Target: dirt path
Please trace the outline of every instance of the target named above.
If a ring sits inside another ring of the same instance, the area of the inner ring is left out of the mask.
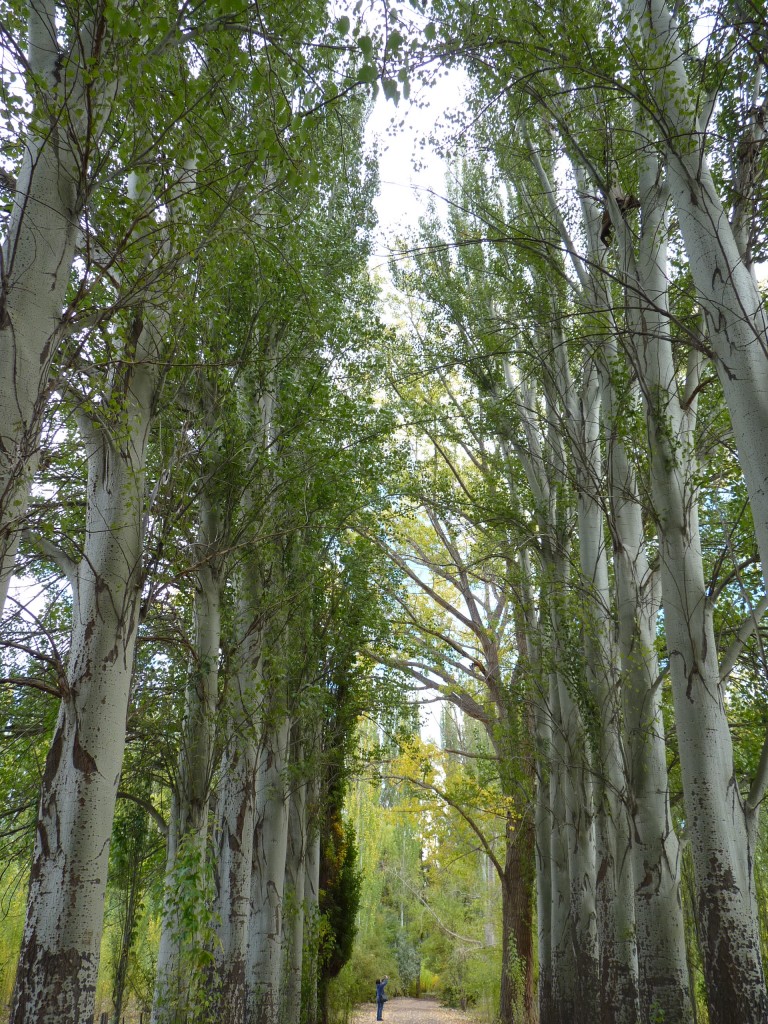
[[[473,1019],[461,1010],[448,1008],[440,1005],[435,999],[389,998],[384,1007],[384,1024],[472,1024]],[[376,1005],[372,1003],[356,1007],[350,1019],[350,1024],[376,1024]]]

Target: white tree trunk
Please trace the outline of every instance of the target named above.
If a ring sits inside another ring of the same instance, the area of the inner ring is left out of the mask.
[[[304,955],[302,969],[302,1004],[306,1024],[317,1024],[319,1014],[318,997],[319,955],[319,892],[320,866],[320,813],[319,800],[320,796],[318,778],[309,779],[306,800],[307,846],[305,867],[304,900]]]
[[[155,389],[153,368],[157,363],[157,333],[147,325],[140,335],[136,361],[115,387],[124,410],[112,438],[103,426],[83,425],[88,463],[86,526],[83,557],[77,567],[68,567],[73,589],[73,624],[65,690],[43,781],[25,927],[11,1015],[12,1024],[52,1024],[63,1021],[90,1022],[93,1015],[112,820],[121,768],[141,589],[145,459]]]
[[[680,29],[665,0],[637,0],[627,4],[648,57],[651,98],[663,127],[668,160],[668,180],[698,297],[706,320],[708,338],[716,355],[715,362],[733,427],[741,467],[749,494],[764,578],[768,587],[768,399],[764,382],[768,373],[768,321],[765,305],[750,267],[746,262],[717,191],[705,150],[705,134],[698,122],[699,113],[687,75],[680,42]]]
[[[91,150],[99,137],[106,113],[94,101],[97,88],[84,86],[82,70],[93,57],[95,25],[88,19],[81,25],[77,44],[65,55],[57,41],[55,0],[30,0],[28,20],[28,68],[37,77],[34,103],[6,237],[2,249],[2,298],[0,302],[0,613],[4,605],[37,457],[41,418],[47,403],[46,388],[74,258],[80,209],[85,193],[82,153]],[[101,89],[101,102],[109,104],[109,90]]]
[[[255,624],[261,598],[255,572],[247,579],[247,568],[241,568],[237,631],[241,639],[237,668],[229,696],[230,721],[226,748],[222,760],[214,844],[217,879],[216,911],[218,943],[215,951],[216,981],[215,1000],[220,1024],[244,1024],[247,1004],[248,931],[249,927],[256,794],[257,748],[254,721],[258,699],[262,686],[262,634]]]
[[[283,959],[283,903],[290,803],[287,778],[290,723],[284,705],[265,707],[261,716],[264,729],[260,745],[257,772],[256,812],[254,825],[253,862],[251,885],[251,907],[248,956],[249,1018],[255,1024],[276,1024],[280,1006],[281,979]]]
[[[697,374],[693,375],[681,400],[665,315],[666,269],[661,253],[641,263],[631,294],[647,296],[647,304],[629,306],[630,324],[647,407],[653,500],[660,530],[662,598],[688,831],[693,855],[711,1024],[724,1024],[735,1019],[763,1024],[768,1017],[768,1003],[761,960],[752,866],[754,857],[756,816],[744,806],[735,777],[731,736],[724,704],[712,617],[705,583],[699,527],[693,436]]]
[[[285,904],[289,915],[285,923],[285,960],[281,1020],[285,1024],[300,1024],[301,1012],[302,974],[304,943],[305,896],[307,850],[307,780],[295,782],[290,802],[288,845],[286,861]],[[300,753],[294,760],[296,764],[301,763],[302,758]]]
[[[551,877],[549,888],[551,896],[551,986],[550,990],[552,1021],[556,1024],[566,1024],[573,1020],[580,1001],[581,991],[571,926],[571,896],[569,854],[569,837],[566,814],[565,777],[568,770],[567,751],[563,735],[563,725],[560,714],[559,683],[557,676],[553,671],[550,680],[549,710],[552,717],[551,732],[553,741],[550,755],[551,761],[548,769],[550,802],[549,815],[552,825],[549,854]]]
[[[717,658],[716,640],[705,586],[696,502],[691,475],[670,471],[664,453],[653,459],[654,497],[661,524],[661,563],[662,595],[686,813],[686,823],[693,853],[710,1015],[713,1024],[725,1024],[729,1021],[764,1022],[768,1017],[768,1005],[762,968],[752,865],[755,853],[755,820],[742,801],[735,778],[731,740]],[[660,410],[661,422],[654,422],[651,444],[663,450],[663,435],[670,411]]]
[[[635,948],[634,887],[631,858],[624,754],[621,736],[621,721],[617,658],[612,639],[612,596],[609,583],[604,514],[596,493],[603,480],[601,437],[599,376],[590,356],[585,363],[580,397],[576,395],[565,366],[560,374],[576,478],[582,605],[584,612],[583,630],[587,679],[598,718],[589,737],[597,863],[595,894],[600,960],[600,1020],[634,1024],[639,1014],[637,953]],[[566,352],[564,338],[558,338],[557,351]]]
[[[622,825],[621,848],[630,847],[634,886],[634,921],[625,914],[618,934],[636,936],[641,1020],[651,1020],[660,1012],[668,1021],[689,1021],[691,1012],[680,890],[680,851],[670,814],[664,733],[654,642],[657,602],[647,556],[636,481],[620,439],[611,369],[617,357],[611,297],[604,274],[605,249],[600,239],[603,212],[590,197],[592,190],[583,169],[575,165],[589,258],[585,261],[578,255],[559,210],[556,196],[537,151],[529,141],[530,156],[580,284],[581,299],[606,326],[603,340],[596,338],[591,349],[603,352],[599,360],[605,416],[605,442],[608,459],[617,608],[622,671],[621,702],[628,769],[624,772],[624,750],[605,751],[600,761],[613,760],[615,767],[608,789],[609,801],[618,791],[624,794],[622,813],[632,815],[631,839]],[[663,227],[664,197],[658,185],[654,162],[644,155],[639,162],[644,226],[640,258],[652,265],[665,242]],[[605,563],[600,564],[602,539],[597,509],[587,510],[588,499],[580,498],[580,516],[592,524],[579,532],[592,543],[580,545],[584,579],[600,579],[593,616],[610,607]],[[592,494],[602,478],[594,431],[583,447],[575,437],[574,451],[577,467],[583,464],[579,486],[581,496]],[[580,419],[596,424],[592,401],[571,399],[567,422],[571,435]],[[603,614],[594,655],[587,652],[587,663],[612,664],[606,641],[608,625]],[[616,722],[620,711],[614,686],[602,697],[595,691],[602,708],[608,696]],[[624,221],[613,212],[623,246],[631,245]],[[609,808],[609,820],[616,820],[617,807]],[[562,391],[572,394],[567,382]],[[594,574],[589,565],[600,566]]]
[[[657,603],[653,575],[649,566],[636,481],[612,425],[613,417],[609,412],[607,424],[612,501],[612,523],[615,540],[614,561],[619,645],[622,667],[622,699],[629,788],[629,806],[634,840],[631,849],[635,883],[635,923],[640,986],[641,1020],[653,1020],[653,1015],[663,1014],[663,1020],[683,1024],[692,1020],[681,898],[681,850],[671,817],[658,662],[655,651]],[[605,391],[613,392],[608,382]]]
[[[568,643],[562,608],[567,593],[568,571],[565,548],[549,552],[546,568],[551,589],[547,596],[554,668],[551,674],[550,703],[553,742],[550,775],[553,828],[551,854],[553,875],[552,962],[553,976],[552,993],[555,1021],[560,1024],[573,1020],[576,1012],[584,1012],[593,1019],[599,1019],[599,953],[595,896],[596,857],[592,787],[584,727],[579,710],[572,698],[563,675],[564,666],[573,660]]]
[[[622,701],[633,838],[632,853],[635,881],[635,913],[642,1021],[662,1014],[665,1021],[687,1023],[693,1020],[681,896],[681,851],[671,814],[658,660],[656,656],[657,577],[650,568],[637,481],[622,442],[616,411],[617,403],[611,369],[617,354],[613,339],[606,346],[602,367],[606,445],[608,456],[619,647],[622,667]],[[639,188],[642,217],[639,264],[649,287],[654,287],[653,304],[664,304],[664,265],[666,248],[665,195],[659,186],[658,165],[654,159],[644,154],[639,159]],[[631,262],[629,235],[620,224],[617,234],[625,263]],[[634,276],[629,285],[632,295],[642,294],[642,283]]]
[[[703,133],[698,122],[699,113],[687,75],[680,44],[679,27],[664,0],[637,0],[626,5],[634,17],[646,56],[654,118],[661,124],[668,160],[668,182],[689,259],[690,268],[705,317],[708,336],[734,430],[740,464],[747,486],[764,577],[768,586],[768,398],[764,381],[768,372],[768,324],[764,303],[719,197],[706,158]]]
[[[184,951],[195,945],[198,936],[183,933],[175,896],[179,883],[175,876],[176,860],[180,842],[192,843],[199,868],[204,871],[207,854],[208,816],[218,690],[218,669],[221,632],[221,582],[219,566],[219,516],[209,496],[203,492],[200,499],[198,539],[195,551],[196,563],[194,609],[194,657],[189,669],[176,784],[171,804],[166,867],[166,894],[162,920],[152,1021],[167,1024],[185,1024],[201,979],[191,976],[189,966],[184,964]]]
[[[537,729],[539,751],[546,750],[546,755],[540,754],[537,760],[537,773],[535,799],[536,862],[537,934],[539,971],[538,992],[540,1021],[554,1020],[552,991],[553,979],[553,926],[555,890],[553,879],[554,867],[551,846],[555,828],[551,804],[550,778],[551,772],[548,766],[549,743],[543,722]],[[544,716],[537,714],[538,719]]]

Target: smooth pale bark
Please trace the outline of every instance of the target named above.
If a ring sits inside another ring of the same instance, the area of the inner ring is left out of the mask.
[[[566,411],[564,421],[573,460],[576,486],[584,647],[587,681],[598,717],[588,737],[596,848],[595,900],[600,961],[600,1021],[635,1024],[639,1015],[637,955],[635,945],[634,893],[628,816],[626,808],[627,792],[622,739],[617,656],[612,639],[613,623],[610,617],[612,597],[609,581],[603,509],[596,493],[603,481],[599,377],[592,357],[586,357],[581,390],[578,396],[570,378],[565,337],[556,330],[552,363],[559,367],[558,384]],[[595,343],[587,347],[594,352]]]
[[[705,137],[699,126],[681,50],[678,24],[664,0],[640,0],[629,7],[635,18],[649,65],[656,73],[648,72],[653,102],[665,134],[670,192],[678,217],[693,280],[707,324],[707,337],[715,353],[715,362],[732,423],[740,465],[749,495],[764,578],[768,587],[768,353],[768,321],[763,300],[750,267],[745,261],[719,196],[705,153]]]
[[[221,764],[214,844],[217,890],[214,908],[218,919],[215,955],[216,974],[213,998],[218,1020],[223,1024],[243,1024],[246,1018],[247,998],[248,937],[256,803],[257,741],[254,722],[257,704],[263,687],[262,674],[263,665],[262,632],[256,625],[261,596],[256,574],[241,566],[236,631],[241,638],[237,668],[231,685],[228,703],[229,719],[227,742]]]
[[[251,537],[251,545],[237,570],[236,620],[234,626],[237,655],[236,670],[228,698],[229,723],[227,744],[222,760],[215,840],[217,891],[215,910],[218,917],[214,1003],[220,1024],[243,1024],[250,1011],[253,990],[249,973],[249,937],[255,830],[257,819],[257,785],[265,705],[266,621],[263,587],[264,553]],[[274,394],[265,386],[255,400],[246,381],[242,380],[239,398],[242,417],[253,426],[254,441],[250,455],[252,483],[245,489],[240,505],[246,523],[250,523],[260,501],[257,497],[257,485],[265,484],[258,461],[274,442]],[[274,336],[266,342],[271,354],[276,343]]]
[[[555,754],[567,768],[558,781],[568,834],[568,870],[570,878],[570,925],[579,989],[578,1004],[596,1020],[632,1024],[638,1019],[638,977],[634,935],[633,881],[629,854],[630,840],[625,804],[626,792],[615,654],[612,643],[611,600],[602,508],[597,497],[603,476],[602,469],[599,378],[590,354],[596,343],[587,345],[581,392],[577,395],[569,369],[566,338],[558,324],[554,324],[547,366],[550,416],[558,419],[562,436],[559,444],[568,446],[574,468],[576,490],[586,680],[569,683],[560,675],[556,697],[563,738]],[[582,285],[582,301],[598,314],[600,310],[588,272],[575,253],[537,152],[529,145],[532,161]],[[567,572],[563,558],[553,556],[551,577],[557,582],[551,616],[557,666],[568,662],[568,652],[558,649],[562,617],[559,607],[567,590]],[[588,686],[598,719],[586,728],[570,690],[571,686]],[[585,230],[594,250],[595,227],[585,212]],[[564,452],[559,455],[559,465],[565,466]]]
[[[631,851],[635,882],[635,917],[642,1021],[651,1021],[660,1014],[671,1024],[686,1024],[692,1019],[681,896],[681,851],[671,814],[658,661],[655,648],[657,601],[654,575],[649,566],[637,485],[623,449],[615,440],[617,434],[607,425],[611,487],[618,637],[622,668],[622,695],[633,841]]]
[[[667,276],[664,255],[658,249],[644,258],[634,274],[641,287],[630,287],[628,296],[647,296],[647,304],[628,299],[628,312],[647,409],[653,502],[659,525],[662,596],[688,832],[693,854],[705,976],[712,1024],[724,1024],[735,1019],[763,1024],[768,1018],[768,1003],[761,959],[753,874],[756,814],[744,804],[735,778],[731,737],[726,713],[710,604],[706,589],[699,526],[693,429],[695,422],[698,358],[692,354],[690,378],[681,397],[672,352],[665,309]]]
[[[4,606],[31,483],[37,463],[39,433],[47,399],[46,390],[75,253],[79,216],[86,194],[84,157],[98,140],[109,109],[110,91],[94,77],[87,86],[82,73],[87,63],[92,76],[104,48],[103,26],[87,18],[79,27],[69,52],[62,51],[57,32],[55,0],[30,0],[28,18],[28,60],[30,72],[37,76],[32,115],[23,146],[23,154],[7,234],[2,247],[3,298],[0,307],[0,613]]]
[[[537,772],[535,802],[537,933],[539,976],[538,981],[538,997],[539,1019],[543,1022],[554,1021],[553,996],[553,935],[555,888],[553,883],[552,842],[555,831],[555,825],[552,812],[552,797],[550,787],[550,770],[547,763],[551,742],[550,728],[546,713],[537,709],[537,744],[540,752],[537,758]]]
[[[715,362],[734,431],[741,467],[747,486],[764,577],[768,587],[768,326],[765,307],[751,269],[746,262],[719,196],[705,155],[705,142],[681,50],[679,28],[664,0],[638,0],[626,4],[642,43],[641,57],[645,65],[636,73],[636,81],[648,80],[651,95],[646,101],[653,106],[652,115],[660,125],[667,154],[667,178],[706,325],[708,341],[715,354]]]
[[[634,1024],[639,1015],[637,959],[635,944],[634,891],[626,801],[627,797],[616,665],[611,637],[612,624],[607,618],[611,605],[604,532],[604,517],[590,484],[602,478],[599,442],[600,426],[596,408],[596,389],[590,380],[582,396],[582,409],[586,411],[584,426],[586,455],[589,465],[589,478],[583,479],[578,501],[579,547],[585,608],[585,647],[587,674],[599,717],[599,734],[591,752],[595,815],[597,870],[595,882],[598,932],[600,948],[600,1021]]]
[[[257,784],[251,884],[248,962],[249,1020],[257,1024],[276,1024],[279,1015],[283,959],[283,904],[290,802],[287,777],[289,744],[291,724],[286,712],[284,700],[279,700],[260,710],[263,727],[257,770]]]
[[[581,167],[575,166],[589,256],[586,262],[578,253],[558,207],[557,197],[535,148],[526,138],[531,159],[580,287],[580,300],[605,327],[602,336],[594,339],[592,348],[599,356],[610,500],[609,526],[614,545],[615,596],[622,678],[621,703],[624,720],[624,753],[627,760],[625,809],[632,821],[630,847],[634,886],[634,930],[637,955],[641,1020],[652,1021],[660,1012],[668,1022],[688,1022],[691,1012],[680,888],[680,850],[670,813],[664,729],[655,645],[656,590],[648,562],[637,483],[622,442],[611,372],[617,357],[611,296],[602,270],[607,253],[599,237],[603,213],[590,198],[592,190]],[[648,158],[641,160],[640,189],[644,225],[640,248],[648,257],[666,242],[663,228],[664,196]],[[589,493],[600,479],[600,468],[583,467],[580,491]],[[619,210],[611,210],[621,243],[631,244]],[[571,403],[568,424],[576,423],[592,403]],[[601,568],[602,583],[597,611],[610,607],[604,572]],[[594,564],[599,547],[581,564],[585,578],[590,579],[589,563]],[[596,518],[590,533],[601,544]]]
[[[152,1020],[161,1024],[185,1024],[200,980],[190,976],[189,965],[184,965],[184,953],[199,940],[195,934],[183,934],[174,896],[178,883],[175,873],[180,843],[191,844],[201,869],[205,867],[207,851],[209,799],[213,764],[216,713],[218,698],[218,672],[221,631],[220,521],[214,501],[205,492],[201,495],[197,544],[194,553],[196,563],[194,605],[194,655],[188,675],[176,782],[171,803],[166,864],[166,895],[162,919]]]
[[[562,678],[558,672],[558,694],[561,720],[565,739],[562,778],[570,889],[570,912],[569,925],[574,954],[579,1007],[586,1011],[593,1019],[598,1020],[601,1006],[600,987],[600,957],[596,897],[597,852],[594,822],[594,802],[592,778],[588,766],[588,754],[581,715]]]
[[[553,805],[553,819],[564,824],[567,849],[567,871],[569,887],[568,928],[572,945],[574,977],[558,978],[558,963],[553,959],[553,990],[557,1011],[568,1012],[558,993],[576,999],[574,1006],[596,1020],[600,1018],[599,953],[595,897],[596,865],[593,790],[589,767],[585,728],[581,714],[571,694],[563,668],[574,660],[573,653],[567,649],[568,635],[566,612],[570,585],[568,560],[570,544],[568,527],[570,492],[567,486],[567,440],[559,425],[558,409],[561,395],[550,376],[544,382],[548,425],[543,468],[548,477],[542,492],[547,496],[546,533],[554,539],[541,545],[544,577],[542,589],[547,609],[554,679],[551,694],[553,725],[552,777],[558,772],[555,792],[558,802],[557,813]],[[560,872],[553,850],[553,869]],[[583,679],[570,684],[585,685]],[[557,934],[556,941],[562,942],[562,936]]]
[[[551,959],[550,1011],[553,1024],[570,1024],[578,1008],[598,1020],[599,1000],[599,967],[594,890],[596,872],[591,788],[586,765],[583,724],[558,668],[569,661],[563,647],[562,608],[567,588],[568,529],[565,437],[556,427],[558,398],[551,379],[545,383],[548,432],[542,440],[534,412],[538,404],[530,382],[517,385],[509,363],[504,363],[505,378],[523,432],[524,443],[517,441],[515,429],[507,431],[504,441],[512,446],[524,469],[534,500],[542,540],[539,551],[542,567],[541,597],[544,626],[550,648],[547,653],[556,667],[550,674],[548,713],[551,717],[549,763],[540,767],[548,777],[552,829],[549,850],[551,913],[550,923]]]
[[[607,344],[602,365],[608,460],[619,646],[622,666],[622,691],[633,838],[632,855],[635,878],[635,910],[642,1021],[653,1021],[660,1013],[671,1024],[688,1024],[693,1019],[681,895],[681,850],[671,814],[658,660],[656,654],[656,619],[659,601],[657,576],[650,568],[636,477],[620,439],[615,410],[617,404],[611,368],[617,356],[613,339]],[[639,167],[641,215],[640,266],[652,268],[663,261],[666,243],[664,190],[659,187],[658,166],[654,160],[642,156]],[[629,234],[621,226],[617,233],[625,261],[630,260]],[[630,287],[642,284],[635,278]]]
[[[560,363],[559,380],[566,411],[565,422],[574,466],[581,577],[580,582],[584,617],[583,636],[587,680],[599,721],[589,736],[597,863],[595,894],[600,962],[600,1021],[634,1024],[639,1014],[637,953],[635,943],[634,885],[631,856],[624,749],[622,739],[621,706],[618,687],[619,665],[613,639],[613,596],[609,580],[604,511],[600,496],[604,478],[602,452],[601,392],[598,370],[592,354],[600,349],[600,338],[590,339],[582,371],[582,384],[578,396],[572,384],[565,355],[568,346],[559,329],[555,332],[554,364]],[[589,267],[600,266],[599,239],[600,218],[586,199],[582,199],[583,222],[589,245]],[[606,307],[592,277],[582,272],[586,300],[595,321],[604,320]]]
[[[693,853],[710,1016],[713,1024],[734,1020],[764,1022],[768,1017],[768,1008],[761,960],[753,872],[756,834],[756,816],[745,807],[735,778],[732,745],[718,666],[716,641],[704,578],[696,503],[689,480],[672,480],[654,458],[654,494],[661,525],[661,563],[662,595],[688,831]],[[653,442],[661,446],[662,423],[655,423]]]
[[[300,1024],[304,941],[306,864],[308,851],[307,812],[307,779],[295,782],[290,801],[285,886],[286,919],[284,924],[285,938],[285,951],[284,976],[281,1004],[281,1024]],[[294,764],[302,763],[303,759],[300,748],[292,757]]]
[[[307,798],[307,843],[304,886],[305,902],[304,922],[305,948],[302,967],[302,1007],[306,1024],[317,1024],[319,1017],[318,982],[319,972],[319,888],[321,852],[320,845],[320,801],[319,784],[317,778],[311,778],[308,783]]]
[[[104,425],[82,423],[88,466],[86,522],[83,558],[68,569],[73,592],[73,620],[66,686],[43,780],[25,926],[11,1014],[11,1024],[52,1024],[63,1021],[90,1021],[93,1016],[112,820],[121,768],[141,590],[146,449],[155,397],[155,374],[161,338],[157,323],[148,318],[136,339],[135,358],[115,372],[112,397],[123,406],[112,435]]]
[[[550,808],[548,816],[552,825],[549,853],[551,879],[548,887],[551,901],[550,907],[551,963],[550,1008],[552,1024],[567,1024],[574,1020],[581,994],[571,926],[571,899],[569,855],[569,835],[566,817],[565,778],[568,769],[567,752],[560,710],[560,683],[554,671],[550,678],[549,712],[552,720],[551,728],[552,744],[550,752],[549,781]],[[537,893],[540,902],[546,889]]]

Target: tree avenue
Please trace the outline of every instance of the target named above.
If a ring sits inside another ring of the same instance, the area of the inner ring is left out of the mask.
[[[11,1024],[150,1019],[157,1024],[315,1024],[342,1019],[387,974],[390,995],[428,993],[501,1024],[695,1024],[768,1024],[768,839],[760,813],[768,782],[765,613],[768,608],[768,311],[766,307],[766,25],[758,4],[591,0],[576,4],[455,2],[138,4],[9,0],[2,19],[2,304],[0,322],[0,708],[1,994]],[[459,71],[469,84],[445,140],[446,182],[399,243],[386,282],[370,271],[377,175],[363,137],[373,97],[407,104],[412,79]]]

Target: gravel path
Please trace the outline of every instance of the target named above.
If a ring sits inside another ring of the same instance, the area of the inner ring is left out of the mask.
[[[402,997],[388,999],[384,1008],[384,1024],[472,1024],[472,1018],[460,1010],[442,1006],[434,999],[417,999]],[[350,1019],[350,1024],[376,1024],[376,1005],[372,1003],[356,1007]]]

